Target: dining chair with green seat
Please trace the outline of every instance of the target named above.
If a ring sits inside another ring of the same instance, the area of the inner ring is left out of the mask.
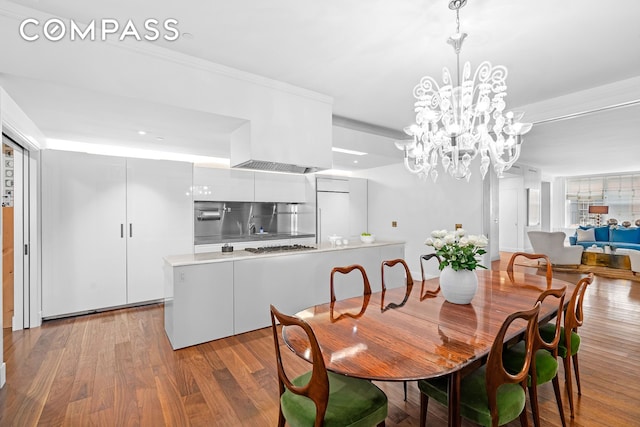
[[[538,260],[538,264],[542,260],[544,260],[546,264],[546,275],[547,285],[551,287],[552,278],[553,274],[552,269],[552,264],[548,256],[544,254],[529,253],[521,252],[514,252],[511,257],[507,267],[507,273],[511,280],[515,279],[513,274],[515,261],[518,257],[523,257],[532,260]]]
[[[533,346],[533,357],[530,363],[528,384],[530,401],[534,423],[535,427],[540,427],[540,421],[538,401],[537,386],[552,381],[562,426],[566,427],[566,422],[562,402],[558,377],[558,347],[560,339],[561,321],[566,290],[566,286],[560,289],[547,289],[537,299],[542,305],[547,297],[554,298],[558,301],[558,313],[555,323],[549,323],[554,326],[554,334],[551,341],[545,341],[537,327],[534,335]],[[526,355],[525,343],[521,341],[503,352],[503,362],[508,371],[514,373],[518,372],[524,363]]]
[[[513,313],[506,318],[498,332],[490,350],[486,364],[465,376],[460,381],[460,412],[461,416],[475,423],[485,426],[500,426],[518,418],[523,426],[528,426],[528,421],[526,413],[526,395],[525,391],[532,354],[534,333],[538,325],[538,316],[541,304],[538,301],[532,309]],[[515,374],[508,373],[502,359],[505,336],[510,326],[519,319],[526,321],[527,325],[525,332],[525,361],[520,371]],[[446,406],[449,400],[448,391],[448,377],[441,377],[433,379],[420,380],[418,384],[421,394],[420,427],[425,427],[429,397],[433,398]]]
[[[581,389],[578,360],[578,354],[580,343],[580,337],[577,332],[578,327],[582,326],[584,318],[583,307],[583,302],[587,288],[593,281],[593,272],[578,281],[564,313],[564,325],[560,331],[560,336],[558,348],[558,354],[563,360],[565,375],[565,382],[569,398],[569,402],[571,418],[575,416],[573,397],[573,388],[571,374],[571,365],[573,360],[573,368],[578,389],[578,395],[581,395]],[[540,327],[540,334],[542,338],[548,341],[553,337],[555,330],[555,326],[552,322]],[[565,331],[570,331],[569,335]]]
[[[388,410],[388,401],[383,391],[369,381],[341,375],[327,371],[319,344],[310,325],[300,318],[283,314],[272,305],[270,307],[272,327],[277,363],[280,402],[278,426],[283,427],[286,421],[290,426],[341,427],[347,426],[358,427],[384,426]],[[311,349],[309,358],[312,365],[312,370],[293,379],[289,378],[284,367],[280,349],[283,344],[279,336],[276,320],[284,327],[299,327],[305,332]]]
[[[362,274],[363,282],[363,295],[367,295],[371,294],[371,290],[370,283],[365,270],[362,266],[357,264],[354,264],[349,266],[343,267],[334,267],[331,272],[330,279],[330,293],[331,303],[336,301],[334,286],[334,276],[336,273],[347,274],[351,273],[354,270],[358,270]]]
[[[392,268],[399,264],[404,267],[405,282],[407,290],[405,294],[404,300],[399,304],[392,304],[396,307],[403,306],[407,301],[409,297],[410,291],[413,286],[414,281],[411,274],[407,264],[403,259],[396,259],[392,260],[386,260],[381,263],[381,281],[382,291],[385,292],[387,288],[385,280],[385,267]],[[407,399],[407,381],[403,382],[404,397],[404,401],[408,400]]]

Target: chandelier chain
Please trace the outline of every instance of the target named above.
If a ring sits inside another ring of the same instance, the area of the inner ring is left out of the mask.
[[[460,56],[461,44],[459,47],[455,48],[456,55],[457,85],[460,86]],[[456,8],[456,37],[460,36],[460,25],[459,12],[459,8]]]

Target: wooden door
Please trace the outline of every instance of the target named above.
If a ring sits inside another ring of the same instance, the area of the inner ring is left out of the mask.
[[[3,328],[12,328],[14,309],[14,207],[2,207],[2,253],[3,291],[2,295],[3,307]]]

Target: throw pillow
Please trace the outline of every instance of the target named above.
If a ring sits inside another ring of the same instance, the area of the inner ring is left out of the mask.
[[[593,230],[595,230],[595,241],[609,241],[609,228],[608,226],[605,226],[601,227],[597,227]]]
[[[577,230],[577,241],[580,242],[591,242],[595,241],[595,229],[591,228],[586,230],[578,229]]]

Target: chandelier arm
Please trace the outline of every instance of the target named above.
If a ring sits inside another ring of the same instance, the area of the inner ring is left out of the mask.
[[[494,164],[503,167],[503,170],[508,170],[518,159],[520,155],[521,148],[521,144],[515,144],[515,154],[508,160],[504,160],[501,155],[498,154],[495,150],[495,145],[491,144],[489,147],[489,151],[491,159]]]
[[[404,155],[404,164],[406,169],[410,172],[414,174],[418,174],[424,171],[426,167],[426,163],[423,161],[420,165],[418,162],[418,157],[411,157],[409,154],[409,150],[405,148]],[[413,163],[414,167],[411,166],[410,161],[411,158],[413,158]]]

